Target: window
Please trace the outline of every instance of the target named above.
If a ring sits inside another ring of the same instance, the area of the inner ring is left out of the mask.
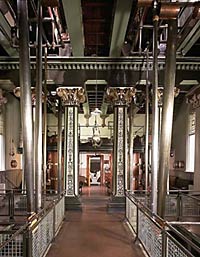
[[[190,172],[194,172],[195,154],[195,123],[195,113],[193,113],[189,115],[189,127],[188,134],[187,151],[187,166],[186,171]]]

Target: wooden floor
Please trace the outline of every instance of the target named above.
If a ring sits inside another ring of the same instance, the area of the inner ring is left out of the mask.
[[[62,227],[51,247],[46,257],[120,257],[143,257],[144,255],[138,245],[133,243],[133,239],[125,223],[123,214],[108,214],[106,208],[108,197],[106,194],[105,188],[100,186],[95,186],[88,188],[83,188],[83,193],[81,199],[83,206],[82,212],[72,211],[66,211],[66,218]]]

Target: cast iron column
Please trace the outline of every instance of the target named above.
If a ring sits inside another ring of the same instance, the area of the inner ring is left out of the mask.
[[[42,165],[42,30],[42,7],[40,1],[38,3],[38,14],[37,35],[37,47],[36,58],[37,56],[36,63],[36,93],[35,126],[35,179],[36,199],[36,211],[39,211],[42,207],[42,182],[43,178]]]
[[[163,151],[160,151],[159,166],[159,176],[158,199],[158,215],[164,218],[165,210],[165,200],[167,189],[167,180],[169,172],[170,150],[171,146],[172,124],[173,120],[174,100],[175,74],[176,76],[176,48],[177,26],[177,19],[173,19],[168,21],[168,35],[166,55],[165,79],[164,86],[163,101],[162,124],[161,129],[160,148]]]
[[[31,78],[30,65],[29,42],[29,36],[28,13],[28,8],[26,0],[17,0],[18,11],[19,31],[19,58],[20,64],[19,62],[20,69],[19,73],[20,77],[21,99],[22,126],[23,136],[23,154],[24,168],[23,166],[24,171],[26,187],[27,195],[27,210],[28,214],[34,213],[34,188],[33,183],[34,179],[33,172],[33,163],[32,159],[33,145],[33,136],[32,115],[32,111],[31,88]]]
[[[83,88],[68,88],[61,87],[57,89],[57,93],[61,98],[65,109],[64,118],[64,160],[65,164],[64,165],[66,198],[66,209],[80,209],[81,205],[78,196],[79,192],[78,175],[78,106],[80,103],[85,101],[84,91]]]
[[[118,87],[120,88],[109,88],[107,92],[110,99],[114,105],[114,131],[113,154],[113,189],[111,202],[108,205],[110,212],[114,209],[120,209],[125,207],[125,191],[127,188],[127,112],[128,104],[130,104],[135,93],[135,88]]]

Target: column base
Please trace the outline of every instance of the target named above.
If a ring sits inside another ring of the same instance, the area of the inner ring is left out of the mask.
[[[82,211],[82,205],[80,200],[78,196],[65,196],[65,210],[69,210]]]
[[[111,213],[116,212],[120,212],[125,213],[125,196],[112,196],[109,201],[107,205],[108,212]]]

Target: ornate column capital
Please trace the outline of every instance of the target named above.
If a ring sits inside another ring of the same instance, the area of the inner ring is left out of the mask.
[[[113,102],[114,105],[129,105],[131,102],[134,96],[135,96],[136,90],[134,87],[109,87],[107,90],[108,100],[112,102]]]
[[[158,90],[158,105],[161,107],[163,103],[163,96],[164,88],[163,87],[159,87]],[[175,98],[179,95],[180,89],[176,87],[174,87],[174,96]]]
[[[62,100],[63,105],[65,106],[69,105],[67,106],[79,105],[81,103],[85,102],[85,93],[83,88],[81,87],[58,87],[56,91],[57,91],[57,94]]]
[[[36,89],[35,87],[31,87],[31,93],[32,105],[35,106],[36,104]],[[19,87],[17,87],[13,89],[13,92],[16,97],[20,98],[21,96],[21,88]],[[43,91],[42,93],[42,102],[44,102],[44,96],[45,98]]]

